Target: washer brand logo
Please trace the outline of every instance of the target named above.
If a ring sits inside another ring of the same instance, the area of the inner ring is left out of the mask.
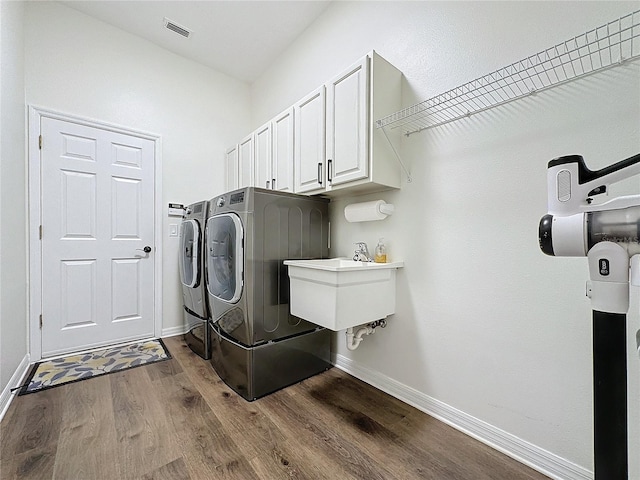
[[[604,258],[603,259],[599,259],[599,269],[600,275],[604,276],[608,276],[610,272],[609,265],[609,260]]]

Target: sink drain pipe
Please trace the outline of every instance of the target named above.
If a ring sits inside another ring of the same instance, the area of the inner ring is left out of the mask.
[[[362,341],[364,335],[369,335],[375,333],[375,328],[379,326],[382,328],[386,327],[386,322],[385,319],[372,322],[360,328],[354,333],[353,327],[348,328],[346,331],[346,344],[347,348],[351,351],[356,350]]]

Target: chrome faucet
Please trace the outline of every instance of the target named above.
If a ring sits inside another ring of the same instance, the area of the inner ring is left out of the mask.
[[[354,255],[353,260],[356,261],[368,262],[372,262],[374,260],[370,256],[366,242],[357,242],[355,244],[357,248]]]

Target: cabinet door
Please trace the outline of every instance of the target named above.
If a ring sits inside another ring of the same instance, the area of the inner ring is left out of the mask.
[[[272,189],[294,193],[294,117],[293,106],[273,119],[272,124],[272,139],[273,143],[272,170],[273,174],[272,185]]]
[[[325,189],[325,131],[325,90],[323,85],[294,105],[294,121],[295,127],[294,132],[295,142],[294,155],[295,189],[296,193],[316,193]]]
[[[249,187],[254,185],[253,174],[254,159],[253,144],[253,133],[240,142],[238,149],[239,164],[238,183],[238,188]]]
[[[369,127],[368,123],[369,97],[369,57],[364,59],[327,83],[327,116],[326,153],[328,174],[327,178],[331,186],[368,177],[369,160],[368,143]]]
[[[238,188],[238,174],[239,170],[238,159],[238,145],[234,145],[234,146],[227,150],[225,154],[226,180],[225,185],[226,191],[234,190]]]
[[[255,174],[255,180],[254,185],[261,188],[272,189],[272,181],[273,177],[272,172],[272,128],[270,122],[254,132],[254,136],[255,156],[254,160]]]

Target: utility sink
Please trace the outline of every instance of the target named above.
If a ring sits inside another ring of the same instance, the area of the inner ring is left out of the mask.
[[[379,320],[395,313],[396,287],[396,270],[404,266],[403,262],[378,263],[370,262],[357,262],[347,258],[310,260],[287,260],[283,263],[288,266],[288,272],[290,279],[290,306],[292,314],[326,328],[336,331]]]

